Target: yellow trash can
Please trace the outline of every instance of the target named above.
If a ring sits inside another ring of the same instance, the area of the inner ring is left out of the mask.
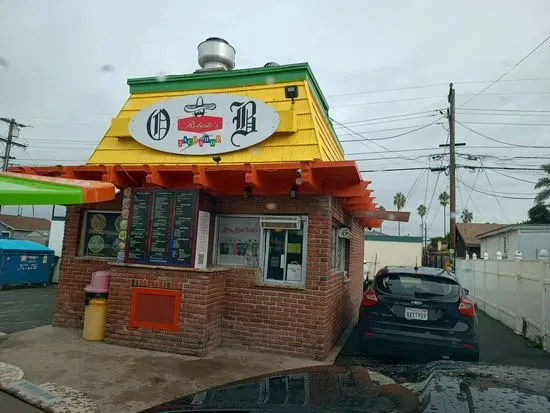
[[[107,314],[107,300],[104,298],[91,298],[85,308],[83,334],[83,339],[90,341],[100,341],[104,339]]]

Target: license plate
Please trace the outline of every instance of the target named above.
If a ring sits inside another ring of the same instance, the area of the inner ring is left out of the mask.
[[[405,308],[405,318],[409,320],[416,320],[427,321],[428,319],[428,310],[424,309],[410,308]]]

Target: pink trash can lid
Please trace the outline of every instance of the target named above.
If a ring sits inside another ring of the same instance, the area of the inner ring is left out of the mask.
[[[84,292],[97,293],[107,293],[109,290],[111,272],[107,271],[96,271],[92,275],[91,283],[84,288]]]

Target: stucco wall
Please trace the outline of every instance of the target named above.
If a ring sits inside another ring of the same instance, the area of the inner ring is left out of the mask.
[[[422,242],[405,242],[385,241],[365,240],[364,245],[364,256],[368,266],[370,276],[374,275],[379,269],[385,266],[401,265],[408,266],[421,265],[422,261]]]

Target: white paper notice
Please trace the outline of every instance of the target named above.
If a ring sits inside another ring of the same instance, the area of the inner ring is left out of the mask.
[[[195,257],[195,268],[206,268],[207,264],[207,257],[209,238],[210,214],[209,212],[199,211],[198,217],[197,228],[196,246]]]

